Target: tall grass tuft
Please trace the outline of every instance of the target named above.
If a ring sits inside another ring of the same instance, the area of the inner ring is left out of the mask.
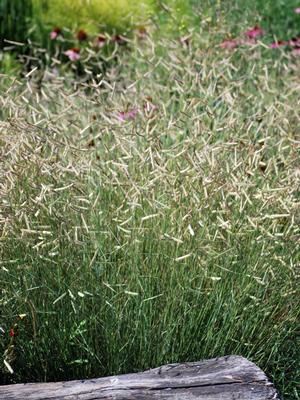
[[[132,43],[132,52],[116,52],[117,62],[102,75],[81,84],[67,73],[62,76],[55,70],[46,71],[44,79],[36,86],[39,71],[32,70],[22,83],[15,79],[0,92],[0,308],[0,327],[1,383],[64,380],[139,371],[165,363],[190,361],[230,354],[240,354],[252,360],[268,373],[284,397],[299,400],[299,265],[300,261],[299,130],[297,60],[288,52],[275,53],[258,42],[231,52],[220,50],[217,32],[209,28],[210,41],[206,46],[201,32],[193,32],[188,44],[170,39],[161,39],[155,43],[149,35]],[[9,336],[16,323],[19,335]],[[13,372],[8,370],[4,360],[9,363]]]

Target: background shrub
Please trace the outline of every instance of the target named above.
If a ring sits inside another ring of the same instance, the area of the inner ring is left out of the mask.
[[[36,12],[41,14],[44,23],[75,29],[83,28],[91,33],[95,33],[104,28],[113,31],[121,31],[133,25],[139,25],[144,23],[154,10],[154,0],[143,0],[137,2],[133,0],[94,0],[90,1],[84,0],[52,0],[41,4],[41,0],[34,0]]]

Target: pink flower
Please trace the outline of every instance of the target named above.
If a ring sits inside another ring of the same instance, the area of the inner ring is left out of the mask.
[[[234,39],[227,39],[223,41],[220,45],[220,47],[224,49],[228,49],[230,50],[235,49],[238,45],[239,44],[238,40]]]
[[[52,30],[54,31],[51,31],[50,35],[50,39],[53,40],[54,40],[59,36],[57,35],[61,34],[61,29],[57,27]]]
[[[106,41],[106,36],[102,34],[99,34],[96,40],[96,46],[100,48],[101,48],[105,45]]]
[[[76,35],[76,37],[79,41],[83,41],[87,40],[88,36],[86,32],[87,31],[85,31],[82,29],[78,31]]]
[[[292,54],[296,56],[300,56],[300,47],[296,47],[298,48],[294,48],[292,51]]]
[[[270,47],[273,49],[276,49],[282,46],[284,46],[288,44],[288,42],[284,41],[280,41],[282,40],[274,42],[273,42]]]
[[[295,37],[294,37],[290,39],[288,43],[289,45],[293,47],[295,46],[299,46],[300,44],[300,39]]]
[[[138,110],[137,108],[134,108],[126,112],[119,112],[118,117],[119,120],[122,121],[133,120],[137,116]]]
[[[147,96],[144,101],[144,110],[147,112],[151,112],[153,110],[157,110],[158,108],[153,102],[151,97],[149,96]]]
[[[118,34],[115,35],[111,37],[111,41],[120,45],[125,44],[126,44],[126,38]]]
[[[50,33],[50,38],[51,40],[55,40],[57,38],[58,34],[57,32],[53,31]]]
[[[300,7],[298,7],[294,9],[294,12],[298,14],[300,14]]]
[[[68,50],[63,53],[72,61],[78,61],[80,58],[80,49],[78,48],[72,48]]]
[[[260,27],[256,25],[255,27],[245,32],[245,35],[250,39],[255,39],[263,35],[264,33],[264,32]]]

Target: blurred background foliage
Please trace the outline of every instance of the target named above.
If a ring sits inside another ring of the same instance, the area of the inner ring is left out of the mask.
[[[266,44],[271,43],[275,40],[286,40],[300,36],[299,27],[300,16],[293,11],[299,4],[299,0],[275,0],[271,1],[255,0],[246,3],[242,0],[21,0],[0,0],[0,72],[9,74],[19,69],[15,61],[16,55],[22,65],[26,59],[27,65],[29,58],[36,61],[39,66],[48,65],[53,56],[63,62],[65,58],[58,55],[58,43],[50,39],[50,33],[55,27],[63,30],[63,40],[59,41],[60,54],[72,47],[84,47],[84,43],[79,43],[76,39],[76,32],[83,30],[87,32],[90,45],[98,35],[104,33],[110,35],[120,34],[129,38],[134,36],[134,31],[141,29],[150,34],[154,40],[165,37],[175,40],[192,37],[194,32],[201,32],[197,39],[197,44],[200,48],[208,44],[212,45],[212,36],[221,43],[224,38],[236,37],[244,33],[245,29],[259,25],[265,32],[264,38]],[[105,46],[101,51],[102,56],[107,56],[114,50],[114,46],[109,47]],[[29,70],[32,66],[30,61],[25,70]],[[165,49],[161,49],[162,57]],[[10,42],[17,42],[22,44],[15,44]]]
[[[119,34],[130,37],[136,29],[151,30],[154,38],[164,36],[176,37],[183,36],[188,32],[188,28],[196,25],[191,0],[60,0],[0,0],[0,67],[1,73],[9,73],[16,68],[12,55],[36,57],[35,49],[46,49],[40,52],[39,63],[47,63],[56,50],[55,44],[50,39],[50,32],[55,28],[63,29],[64,41],[60,42],[61,50],[78,45],[74,34],[80,30],[86,31],[90,39],[102,33]],[[1,53],[3,49],[11,56],[5,56]],[[9,42],[19,42],[19,45]]]
[[[139,1],[131,0],[27,0],[0,0],[0,29],[1,47],[4,47],[4,39],[25,42],[30,36],[42,42],[46,30],[48,39],[50,29],[58,26],[72,30],[85,29],[90,35],[105,31],[111,33],[124,33],[138,27],[147,25],[151,20],[163,25],[167,31],[185,27],[188,23],[188,18],[193,15],[191,8],[190,0],[143,0]]]
[[[133,0],[65,0],[54,0],[48,1],[32,0],[33,2],[35,13],[45,24],[59,26],[71,29],[85,29],[87,32],[95,34],[102,30],[117,31],[121,31],[131,26],[143,24],[148,17],[154,12],[154,0],[143,0],[137,2]]]
[[[29,27],[33,17],[33,9],[31,0],[0,0],[0,48],[4,47],[5,44],[4,39],[12,41],[16,41],[23,42],[27,40],[28,33]]]
[[[230,35],[236,35],[244,28],[244,24],[251,25],[259,24],[268,31],[269,35],[284,40],[285,36],[299,36],[299,16],[292,10],[300,5],[298,0],[275,0],[271,1],[255,0],[248,2],[241,0],[126,0],[6,0],[0,0],[0,49],[6,46],[4,39],[12,41],[25,42],[29,38],[44,46],[49,42],[49,32],[56,26],[74,31],[84,29],[90,34],[97,34],[102,32],[127,34],[137,27],[151,26],[156,27],[159,34],[174,36],[183,35],[189,31],[200,28],[202,21],[208,21],[208,25],[214,29],[219,29],[222,35],[226,26],[230,26]]]

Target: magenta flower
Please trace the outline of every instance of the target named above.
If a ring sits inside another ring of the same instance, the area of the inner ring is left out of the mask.
[[[250,39],[255,39],[261,36],[263,36],[264,32],[260,27],[256,25],[255,27],[245,32],[245,35]]]
[[[53,29],[54,30],[50,32],[50,38],[51,40],[55,40],[58,36],[60,33],[61,35],[61,29],[57,27]]]
[[[270,47],[273,49],[275,49],[279,48],[288,44],[288,42],[280,40],[280,41],[273,42]]]
[[[68,50],[63,53],[72,61],[78,61],[80,58],[80,49],[78,48],[72,48]]]
[[[82,29],[78,31],[76,35],[76,37],[78,40],[79,41],[83,41],[87,40],[88,36],[85,30]]]
[[[298,7],[294,9],[294,12],[298,14],[300,14],[300,7]]]
[[[296,56],[300,56],[300,47],[296,47],[298,48],[294,48],[292,51],[292,54]]]
[[[51,40],[55,40],[57,38],[58,34],[57,32],[53,31],[50,33],[50,38]]]
[[[96,46],[100,48],[101,48],[105,45],[106,41],[106,36],[102,34],[99,34],[96,40]]]
[[[294,37],[290,39],[288,43],[289,45],[293,47],[296,46],[300,46],[300,39],[295,37]]]
[[[227,39],[223,41],[220,45],[220,47],[224,49],[228,49],[230,50],[235,49],[238,45],[239,44],[238,40],[234,39]]]
[[[138,113],[138,109],[136,108],[134,108],[126,112],[119,112],[118,117],[119,120],[122,121],[132,120],[135,119]]]
[[[111,41],[120,45],[125,44],[126,44],[126,39],[125,37],[118,34],[115,35],[111,37]]]

